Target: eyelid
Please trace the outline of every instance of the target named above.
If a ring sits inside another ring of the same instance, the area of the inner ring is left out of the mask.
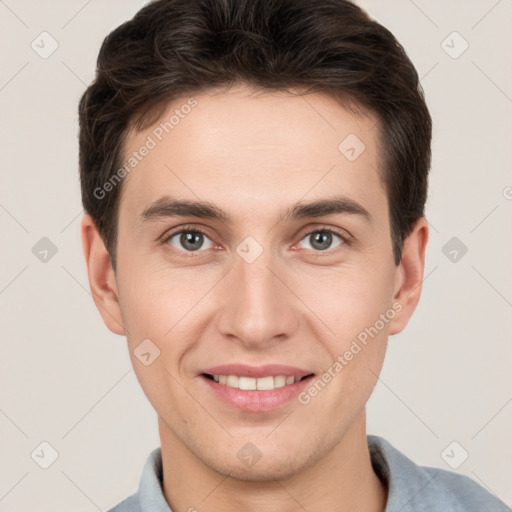
[[[325,232],[333,234],[341,238],[342,242],[341,246],[333,249],[328,249],[323,251],[315,250],[317,251],[311,250],[308,251],[317,254],[331,254],[335,253],[338,249],[342,249],[343,246],[353,245],[355,241],[351,233],[344,229],[337,227],[329,225],[323,224],[312,225],[314,226],[309,225],[299,232],[299,238],[298,242],[294,244],[294,247],[306,237],[318,232]]]
[[[307,237],[315,233],[323,232],[324,233],[329,233],[339,237],[342,241],[340,245],[336,247],[324,250],[304,249],[298,248],[297,251],[304,251],[316,257],[324,257],[332,256],[343,250],[348,246],[352,245],[353,242],[352,235],[345,230],[327,225],[316,225],[318,226],[309,227],[304,231],[303,231],[297,243],[292,247],[294,248]]]
[[[318,251],[305,250],[317,254],[332,254],[341,248],[346,245],[351,245],[352,241],[352,235],[345,230],[328,225],[317,225],[315,226],[308,226],[301,231],[300,237],[297,243],[301,242],[306,237],[318,232],[327,232],[338,236],[342,239],[343,243],[339,246],[333,249],[328,249],[324,251]],[[182,225],[165,232],[160,239],[160,243],[166,245],[172,237],[183,232],[192,232],[199,233],[205,236],[214,244],[216,243],[205,229],[197,225]],[[206,249],[195,251],[187,251],[174,248],[172,250],[178,251],[180,253],[193,257],[199,253],[203,253],[209,251]]]
[[[204,228],[200,227],[196,225],[183,225],[167,231],[159,238],[159,242],[164,245],[168,244],[169,240],[178,234],[185,232],[189,232],[200,233],[206,237],[214,244],[216,243]],[[195,254],[203,252],[206,252],[206,250],[192,251],[186,251],[173,248],[175,250],[181,253]]]

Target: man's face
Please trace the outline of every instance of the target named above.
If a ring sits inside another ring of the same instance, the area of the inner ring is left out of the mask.
[[[374,116],[355,117],[331,98],[318,93],[298,98],[286,93],[250,95],[246,88],[195,96],[196,103],[168,133],[157,128],[190,98],[173,102],[164,117],[143,132],[130,134],[125,147],[126,160],[150,139],[156,144],[126,177],[120,201],[116,283],[119,306],[135,372],[147,396],[159,415],[161,434],[169,443],[179,444],[212,469],[241,478],[262,479],[289,475],[318,461],[333,449],[350,429],[364,428],[364,409],[381,369],[388,335],[396,331],[397,304],[392,310],[401,281],[400,270],[394,265],[386,191],[378,172],[380,165]],[[207,202],[226,215],[223,219],[191,215],[178,216],[166,204],[171,201]],[[293,215],[294,206],[337,199],[342,207],[314,217],[306,209],[301,217]],[[149,366],[143,365],[134,352],[143,341],[161,353]],[[281,365],[286,368],[264,368],[262,381],[221,377],[217,383],[205,374],[214,373],[250,377],[264,365]],[[244,386],[280,386],[273,390],[236,390],[237,381]],[[282,377],[291,375],[305,380],[283,386]]]

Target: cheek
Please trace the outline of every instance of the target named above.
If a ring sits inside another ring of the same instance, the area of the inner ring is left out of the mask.
[[[334,342],[340,343],[340,349],[350,340],[354,338],[365,328],[374,325],[381,315],[391,307],[395,272],[394,267],[387,262],[372,261],[365,264],[348,264],[336,268],[304,267],[297,274],[300,278],[293,278],[293,288],[297,295],[326,326]]]
[[[151,366],[151,372],[143,366],[137,376],[144,388],[157,390],[160,395],[167,384],[172,387],[172,377],[181,381],[191,376],[190,370],[193,365],[190,361],[197,349],[198,341],[202,339],[215,311],[215,298],[214,287],[224,274],[218,270],[207,272],[199,267],[171,269],[167,266],[156,267],[143,263],[131,267],[131,272],[120,273],[121,280],[120,289],[121,307],[125,326],[127,326],[127,339],[134,368],[141,367],[140,361],[136,361],[136,355],[143,340],[151,340],[150,347],[155,346],[154,351],[158,353],[158,359]],[[154,379],[149,384],[144,381],[148,378]]]
[[[355,265],[319,273],[317,268],[301,274],[299,293],[302,293],[307,304],[329,328],[316,332],[318,341],[322,341],[329,355],[314,387],[305,391],[304,402],[316,400],[316,396],[322,395],[323,399],[317,401],[315,407],[319,407],[316,414],[322,414],[320,405],[325,400],[338,410],[355,414],[359,406],[365,403],[374,387],[384,359],[390,322],[395,316],[396,312],[392,307],[392,302],[394,275],[394,266],[388,262],[373,261],[366,266]],[[328,389],[324,395],[323,388]]]
[[[322,368],[322,372],[300,398],[302,404],[309,404],[310,418],[319,417],[327,410],[338,418],[338,427],[343,429],[353,420],[367,401],[374,388],[384,360],[390,323],[396,312],[390,303],[392,288],[374,280],[367,281],[347,279],[339,282],[339,292],[328,297],[318,294],[317,309],[320,313],[322,320],[334,330],[335,334],[328,334],[318,338],[323,341],[329,355]]]
[[[213,277],[209,279],[205,273],[197,269],[172,269],[166,266],[153,266],[146,261],[134,261],[130,266],[125,265],[123,272],[119,271],[119,289],[121,300],[121,307],[132,338],[149,337],[153,336],[157,339],[163,339],[200,301],[206,290],[211,287],[210,281],[214,282]]]
[[[132,266],[132,272],[126,274],[120,285],[121,308],[127,329],[127,338],[131,360],[135,373],[146,396],[155,409],[162,414],[177,414],[176,404],[183,404],[187,402],[181,386],[176,383],[183,380],[183,369],[181,365],[187,354],[194,345],[194,340],[198,338],[197,326],[191,326],[187,319],[197,313],[201,296],[199,284],[192,285],[183,273],[175,271],[164,274],[154,269],[140,268],[140,273],[135,272]]]

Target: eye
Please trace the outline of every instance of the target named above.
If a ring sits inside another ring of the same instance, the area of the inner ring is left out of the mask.
[[[213,243],[204,232],[195,228],[193,229],[185,229],[174,233],[165,238],[164,243],[169,244],[179,250],[183,250],[187,252],[196,252],[202,249],[206,250],[213,247]],[[206,247],[203,247],[206,241],[208,241]]]
[[[310,247],[306,247],[306,249],[312,249],[318,251],[325,251],[329,249],[333,249],[342,245],[346,242],[344,238],[333,230],[327,228],[323,228],[318,230],[312,231],[305,236],[302,240],[308,240],[310,243]],[[336,245],[332,246],[334,238],[336,238],[340,241]]]

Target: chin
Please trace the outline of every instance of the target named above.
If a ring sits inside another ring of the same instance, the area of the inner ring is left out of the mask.
[[[263,453],[259,459],[251,465],[244,466],[235,453],[235,461],[231,458],[221,457],[211,460],[207,460],[203,459],[203,463],[210,467],[213,470],[221,474],[240,481],[250,481],[259,482],[285,479],[293,476],[314,464],[316,459],[310,455],[302,454],[295,450],[289,451],[284,454],[279,452],[279,450],[272,450],[267,456]]]
[[[226,465],[225,467],[213,468],[217,471],[235,480],[261,482],[285,479],[292,476],[302,469],[296,465],[296,460],[292,467],[291,461],[280,461],[270,462],[265,463],[262,459],[253,466],[246,468],[239,466],[241,465],[232,466]]]

